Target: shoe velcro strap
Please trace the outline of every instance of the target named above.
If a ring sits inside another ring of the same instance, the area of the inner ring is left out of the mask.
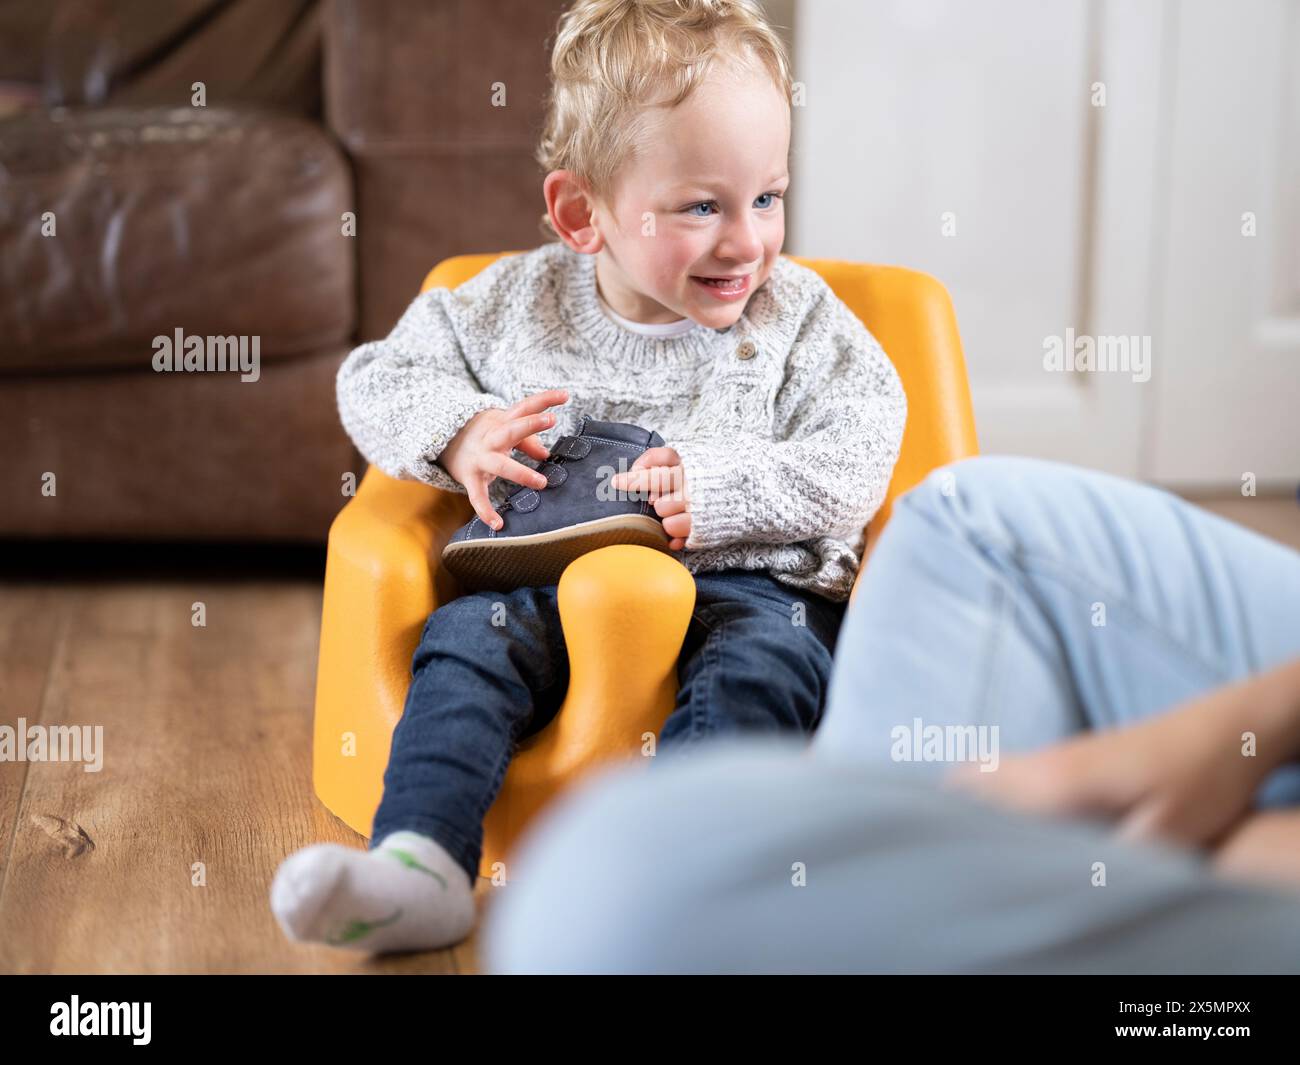
[[[553,488],[563,483],[567,479],[568,473],[564,467],[557,463],[546,461],[537,467],[538,472],[547,478],[547,488]]]
[[[538,506],[540,499],[538,492],[532,489],[528,489],[510,498],[509,502],[513,510],[523,513],[531,512]]]
[[[550,452],[551,457],[557,456],[573,459],[585,458],[591,450],[591,442],[581,437],[573,436],[565,436],[560,438],[552,448]]]

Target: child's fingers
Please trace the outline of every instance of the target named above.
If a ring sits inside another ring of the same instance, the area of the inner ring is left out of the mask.
[[[664,519],[662,523],[664,529],[671,537],[684,539],[689,536],[691,524],[690,516],[686,514],[677,514]]]
[[[495,475],[523,486],[539,489],[546,487],[547,481],[546,477],[529,467],[504,455],[494,455],[488,462],[489,468]]]
[[[647,498],[654,500],[661,496],[681,492],[684,486],[683,468],[679,466],[656,466],[642,469],[634,468],[615,474],[610,482],[612,488],[634,492],[648,492]]]
[[[685,496],[679,492],[660,496],[655,500],[655,511],[661,517],[667,517],[685,512],[687,508]]]
[[[468,498],[477,516],[491,528],[498,528],[501,521],[500,517],[490,503],[484,483],[476,477],[465,486]]]
[[[645,451],[635,460],[630,469],[634,470],[654,466],[681,466],[681,459],[679,455],[674,449],[665,446],[650,448]]]
[[[544,461],[549,458],[549,450],[536,435],[524,438],[515,445],[517,449],[537,460]]]
[[[555,416],[549,413],[540,413],[512,419],[494,427],[486,433],[483,439],[484,446],[494,451],[505,451],[516,445],[521,440],[549,427],[554,424]]]
[[[560,389],[554,389],[538,393],[520,400],[505,411],[509,418],[515,418],[525,415],[540,413],[550,406],[561,405],[568,401],[568,391]]]

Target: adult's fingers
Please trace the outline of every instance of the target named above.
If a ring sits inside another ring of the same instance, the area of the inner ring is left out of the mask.
[[[980,796],[989,801],[1012,808],[1035,811],[1053,807],[1061,800],[1045,787],[1046,779],[1040,768],[1042,762],[1030,756],[1004,755],[1000,760],[997,772],[983,772],[983,767],[974,762],[959,762],[950,767],[943,780],[944,787]]]

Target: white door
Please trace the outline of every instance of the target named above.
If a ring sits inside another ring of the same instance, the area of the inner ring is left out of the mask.
[[[1146,473],[1155,480],[1179,486],[1237,486],[1251,473],[1262,487],[1276,483],[1294,488],[1300,476],[1300,4],[1294,0],[1254,0],[1225,4],[1204,0],[1186,0],[1176,6],[1171,31],[1176,41],[1171,112],[1167,124],[1169,163],[1161,204],[1163,282],[1158,289],[1159,339],[1148,425]]]
[[[1296,249],[1296,0],[1250,0],[1246,3],[993,0],[805,0],[795,8],[795,79],[803,84],[803,106],[796,110],[788,252],[901,264],[935,274],[952,293],[965,346],[982,451],[1028,453],[1171,482],[1234,483],[1249,469],[1265,482],[1297,473],[1299,418],[1280,409],[1295,393],[1298,272]],[[1259,204],[1260,236],[1241,239],[1238,202]],[[1054,369],[1053,347],[1076,367],[1092,346],[1091,373]],[[1212,409],[1219,425],[1207,438],[1205,418]]]

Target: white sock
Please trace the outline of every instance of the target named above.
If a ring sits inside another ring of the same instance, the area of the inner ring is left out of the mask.
[[[333,843],[310,845],[284,859],[271,885],[271,908],[289,939],[373,952],[441,949],[463,940],[471,931],[476,915],[472,887],[464,869],[436,840],[410,830],[388,834],[373,850],[363,851]]]

